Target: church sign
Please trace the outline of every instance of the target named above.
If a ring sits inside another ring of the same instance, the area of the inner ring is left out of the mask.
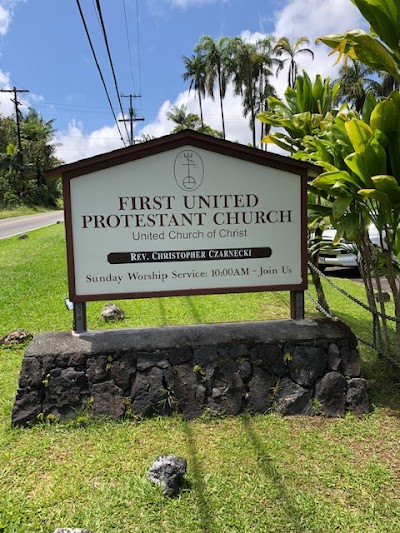
[[[186,131],[59,167],[48,174],[62,176],[64,194],[70,300],[75,303],[96,300],[218,293],[278,290],[302,291],[307,287],[306,196],[307,177],[313,166],[295,160],[192,132]]]

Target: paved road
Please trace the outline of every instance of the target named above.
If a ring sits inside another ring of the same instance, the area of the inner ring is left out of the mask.
[[[337,278],[346,278],[355,281],[359,283],[364,283],[359,273],[358,269],[354,268],[333,267],[325,269],[325,273],[328,277]],[[385,277],[381,277],[382,290],[390,292],[390,288],[388,283]],[[375,282],[373,282],[375,288]]]
[[[0,220],[0,239],[2,239],[23,233],[62,221],[64,220],[64,216],[63,211],[53,211],[49,212],[6,219]]]

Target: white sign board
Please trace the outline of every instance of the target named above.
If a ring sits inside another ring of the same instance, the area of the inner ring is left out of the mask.
[[[73,256],[73,289],[71,297],[77,301],[115,297],[128,298],[175,294],[233,292],[305,287],[302,251],[302,180],[301,175],[190,145],[186,145],[76,177],[69,181],[71,232],[69,238]]]

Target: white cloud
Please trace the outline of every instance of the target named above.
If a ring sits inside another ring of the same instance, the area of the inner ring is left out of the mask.
[[[18,3],[22,1],[27,1],[25,0],[0,0],[0,36],[5,36],[9,28],[15,8]]]
[[[0,92],[0,114],[7,117],[11,116],[15,113],[15,108],[14,104],[11,100],[14,94],[10,93],[6,93]],[[9,74],[4,72],[0,71],[0,89],[10,89],[10,81]]]
[[[117,127],[104,127],[88,134],[84,132],[83,124],[74,121],[69,124],[68,130],[57,132],[55,139],[55,143],[57,146],[56,155],[66,163],[75,161],[117,149],[123,147]]]
[[[311,0],[291,0],[284,8],[275,13],[275,25],[274,34],[277,38],[284,36],[295,39],[301,36],[308,36],[312,42],[318,37],[331,33],[340,33],[347,30],[359,27],[363,24],[363,19],[355,6],[348,0]]]
[[[5,35],[7,32],[11,19],[11,15],[10,11],[7,11],[1,4],[0,7],[0,35]]]

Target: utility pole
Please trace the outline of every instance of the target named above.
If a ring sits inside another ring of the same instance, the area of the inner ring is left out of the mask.
[[[133,134],[133,126],[134,122],[140,121],[144,121],[146,119],[136,117],[136,113],[133,106],[133,98],[139,98],[142,96],[140,95],[131,94],[127,95],[121,95],[121,97],[129,98],[130,102],[129,111],[129,118],[127,119],[120,119],[119,122],[130,122],[130,141],[129,139],[130,145],[136,144],[135,143],[135,142]]]
[[[28,93],[30,90],[22,90],[24,89],[17,90],[14,85],[13,89],[0,89],[0,92],[7,93],[14,93],[14,99],[11,98],[11,100],[15,105],[16,122],[17,126],[18,148],[18,154],[21,163],[22,161],[22,145],[21,140],[20,119],[18,106],[21,104],[18,100],[18,93]]]

